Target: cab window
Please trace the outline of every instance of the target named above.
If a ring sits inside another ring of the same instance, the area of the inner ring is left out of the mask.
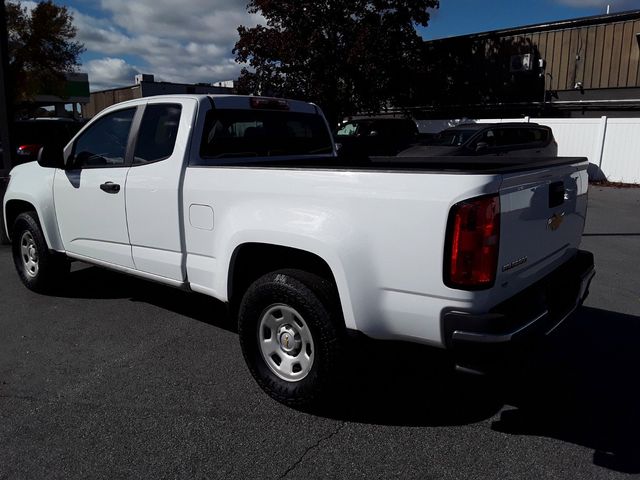
[[[131,126],[136,109],[130,108],[107,114],[88,127],[74,143],[74,168],[116,167],[124,166],[127,146]]]
[[[181,110],[181,105],[177,104],[148,104],[145,109],[138,135],[133,161],[133,165],[141,165],[159,161],[169,158],[172,154],[174,149],[180,120]]]

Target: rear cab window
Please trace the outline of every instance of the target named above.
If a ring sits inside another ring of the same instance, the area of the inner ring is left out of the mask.
[[[536,128],[530,130],[533,138],[531,142],[546,144],[549,142],[551,136],[550,134],[550,130],[545,128]]]
[[[224,164],[226,159],[238,160],[244,158],[248,160],[267,157],[306,156],[312,155],[327,156],[333,154],[333,144],[331,136],[323,117],[317,114],[286,111],[250,109],[211,109],[206,115],[199,151],[200,155],[199,164],[204,165],[215,165]]]

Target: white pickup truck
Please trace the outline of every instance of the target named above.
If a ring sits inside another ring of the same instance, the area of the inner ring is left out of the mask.
[[[587,210],[587,160],[579,158],[528,159],[499,157],[411,158],[375,158],[355,163],[337,156],[329,128],[318,106],[304,102],[259,97],[186,95],[153,97],[125,102],[103,110],[64,147],[46,146],[37,161],[14,168],[4,200],[4,216],[17,271],[25,286],[37,292],[63,285],[71,260],[78,260],[211,296],[228,303],[237,319],[242,350],[250,371],[262,388],[274,398],[290,405],[304,405],[319,399],[345,370],[343,356],[352,331],[377,339],[400,340],[451,349],[463,365],[470,367],[488,346],[509,344],[553,329],[584,300],[594,271],[592,254],[578,250]]]

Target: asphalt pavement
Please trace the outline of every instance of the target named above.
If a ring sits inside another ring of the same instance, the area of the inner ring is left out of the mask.
[[[24,289],[14,271],[8,247],[0,247],[0,479],[143,478],[260,478],[398,478],[407,479],[554,478],[627,478],[640,475],[640,400],[637,374],[640,358],[640,190],[592,187],[586,232],[581,245],[595,254],[597,271],[587,304],[545,341],[524,356],[509,374],[490,379],[451,374],[447,359],[429,349],[397,344],[360,346],[361,363],[341,398],[325,409],[304,413],[281,406],[261,392],[245,367],[234,328],[222,305],[206,297],[185,293],[96,268],[76,265],[63,296],[41,296]]]

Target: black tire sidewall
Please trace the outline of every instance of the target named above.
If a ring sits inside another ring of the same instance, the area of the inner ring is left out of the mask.
[[[43,233],[38,221],[35,212],[27,212],[19,215],[15,220],[12,232],[12,250],[14,263],[17,272],[21,280],[26,287],[37,292],[48,292],[54,289],[58,285],[59,276],[69,269],[66,259],[61,258],[57,258],[50,252]],[[27,231],[30,233],[34,240],[38,255],[38,273],[32,277],[26,273],[21,256],[20,244],[23,234]]]
[[[329,392],[330,383],[337,378],[337,373],[341,351],[341,333],[334,309],[320,298],[326,298],[325,292],[315,292],[312,288],[318,289],[322,283],[303,281],[305,276],[301,275],[297,279],[294,271],[283,273],[275,272],[264,276],[258,280],[247,290],[240,307],[238,327],[240,342],[245,360],[252,374],[258,383],[270,396],[284,404],[301,407],[312,404]],[[265,311],[275,304],[287,305],[295,310],[302,316],[312,335],[314,346],[314,361],[310,371],[306,377],[296,382],[288,382],[275,375],[266,363],[259,348],[258,339],[258,324]]]

